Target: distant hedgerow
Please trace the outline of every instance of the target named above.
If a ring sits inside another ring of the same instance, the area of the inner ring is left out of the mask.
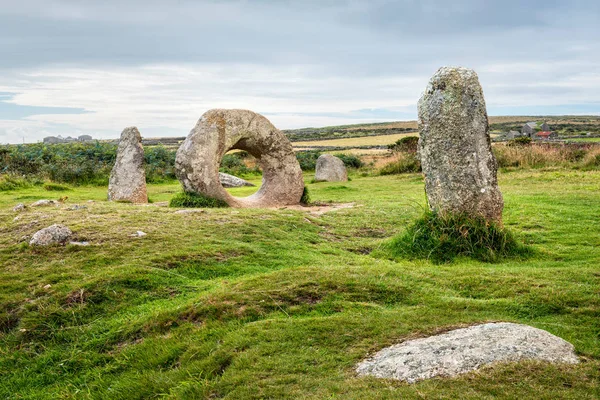
[[[390,241],[385,247],[386,251],[395,258],[428,259],[437,264],[451,262],[455,257],[464,256],[487,262],[495,262],[503,258],[514,257],[525,257],[531,252],[525,245],[518,243],[510,232],[495,222],[462,214],[451,214],[443,215],[433,212],[426,212],[425,215],[413,222],[404,233]]]
[[[202,194],[190,192],[182,192],[175,194],[169,203],[169,207],[194,208],[215,208],[230,207],[225,201],[208,197]]]

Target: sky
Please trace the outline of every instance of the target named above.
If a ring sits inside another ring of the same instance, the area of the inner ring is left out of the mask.
[[[0,143],[36,142],[49,135],[76,136],[87,133],[96,138],[117,138],[125,127],[137,126],[144,137],[186,136],[203,113],[212,108],[244,108],[263,114],[280,129],[416,119],[416,104],[430,77],[442,66],[465,66],[478,72],[490,115],[600,115],[600,0],[505,0],[501,1],[469,0],[295,0],[103,0],[0,0]]]

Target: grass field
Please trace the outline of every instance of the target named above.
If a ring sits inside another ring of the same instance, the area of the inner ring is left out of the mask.
[[[13,399],[217,399],[493,399],[598,399],[600,392],[600,172],[537,171],[503,173],[499,178],[506,204],[504,216],[505,225],[537,252],[532,258],[489,264],[463,259],[442,266],[425,261],[393,260],[372,257],[390,237],[400,233],[426,207],[422,176],[414,174],[364,178],[354,175],[351,182],[307,184],[313,201],[355,202],[357,206],[321,215],[292,210],[208,209],[204,213],[176,214],[174,209],[158,206],[180,189],[176,183],[148,186],[153,205],[141,206],[105,202],[105,187],[81,187],[65,192],[46,192],[40,187],[0,193],[0,398]],[[356,377],[353,369],[357,362],[375,351],[404,339],[485,321],[514,321],[544,329],[573,343],[583,362],[568,366],[529,362],[496,365],[456,378],[430,380],[411,385],[397,382]],[[31,248],[20,239],[54,223],[64,223],[73,229],[76,240],[89,240],[90,247]],[[62,207],[31,209],[17,216],[11,209],[16,203],[69,196]],[[83,204],[86,209],[69,211],[68,205]],[[148,233],[144,238],[129,237],[138,230]],[[245,195],[253,188],[242,188],[232,192]]]
[[[369,136],[353,138],[349,138],[326,140],[305,141],[293,142],[294,148],[307,148],[315,146],[338,146],[342,147],[359,146],[384,145],[392,144],[403,137],[414,136],[418,136],[418,133],[407,133],[405,134],[379,135],[380,136]]]

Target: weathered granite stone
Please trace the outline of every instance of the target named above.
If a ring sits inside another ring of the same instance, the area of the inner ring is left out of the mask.
[[[255,186],[255,185],[245,180],[235,176],[225,173],[219,172],[219,179],[222,186],[226,188],[241,187],[247,186],[251,187]]]
[[[315,181],[337,182],[342,181],[346,181],[348,180],[346,167],[341,159],[329,154],[324,154],[319,156],[316,163],[315,176]]]
[[[64,244],[71,237],[72,233],[70,229],[63,225],[55,224],[40,230],[35,233],[32,237],[29,243],[31,245],[40,246],[44,246],[56,244]]]
[[[224,201],[234,207],[270,207],[290,205],[299,203],[304,187],[301,170],[290,141],[263,116],[247,110],[236,110],[214,109],[205,113],[177,151],[175,165],[177,175],[183,186],[185,191],[193,192]],[[255,194],[244,198],[236,198],[229,194],[220,183],[218,173],[220,162],[224,154],[231,149],[245,150],[258,159],[263,172],[262,186]]]
[[[56,206],[59,204],[58,202],[54,200],[42,199],[43,200],[39,200],[31,204],[30,207],[41,207],[52,206]]]
[[[444,334],[408,341],[383,349],[370,358],[360,363],[356,370],[359,375],[402,380],[410,383],[438,376],[449,377],[475,370],[483,366],[498,362],[517,362],[523,360],[537,360],[555,363],[565,363],[574,364],[580,362],[575,354],[573,345],[560,338],[540,329],[525,325],[510,323],[489,323],[450,331]]]
[[[20,203],[13,207],[13,211],[16,212],[20,212],[25,211],[26,207],[23,203]]]
[[[116,162],[111,172],[108,191],[108,200],[113,201],[124,201],[134,203],[148,203],[144,165],[144,152],[141,141],[141,135],[136,127],[128,127],[122,133],[117,152]]]
[[[431,79],[418,104],[420,137],[419,142],[419,152],[426,185],[426,192],[431,209],[443,213],[463,213],[501,222],[503,206],[503,199],[497,183],[497,164],[491,148],[486,107],[482,89],[475,71],[464,68],[443,67],[438,70]]]

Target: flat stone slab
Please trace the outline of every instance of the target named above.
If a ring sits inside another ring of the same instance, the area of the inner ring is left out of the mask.
[[[384,349],[358,364],[356,370],[359,375],[401,380],[410,383],[439,376],[450,377],[476,370],[490,364],[500,362],[515,362],[523,360],[538,360],[550,362],[575,364],[579,362],[572,344],[546,331],[525,325],[510,323],[488,323],[450,331],[439,335],[407,341]]]

